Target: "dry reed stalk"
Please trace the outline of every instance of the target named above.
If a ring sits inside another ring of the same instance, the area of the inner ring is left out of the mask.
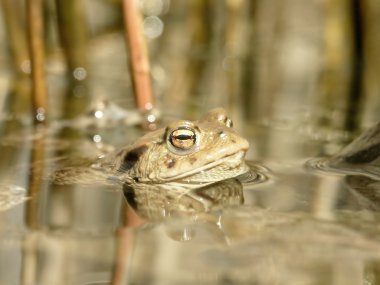
[[[143,112],[147,112],[153,108],[153,99],[149,60],[142,29],[141,16],[135,4],[135,0],[123,0],[123,7],[125,30],[127,44],[129,57],[129,62],[134,92],[138,109]]]
[[[26,5],[29,52],[31,63],[32,91],[32,103],[34,115],[34,123],[42,123],[46,122],[46,115],[48,106],[47,99],[47,91],[44,65],[45,67],[44,48],[43,23],[42,0],[27,0]]]

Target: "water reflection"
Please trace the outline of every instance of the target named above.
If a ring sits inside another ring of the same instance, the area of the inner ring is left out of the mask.
[[[61,132],[57,129],[45,128],[32,129],[15,127],[15,122],[5,121],[1,130],[0,150],[2,154],[0,165],[1,188],[0,193],[0,252],[0,284],[87,284],[103,282],[108,285],[112,277],[112,266],[115,255],[116,238],[114,233],[122,224],[121,215],[123,199],[121,193],[113,186],[100,184],[95,180],[80,184],[77,177],[80,169],[96,158],[102,151],[87,139],[86,135],[73,132]],[[101,250],[105,251],[100,258],[97,253]]]
[[[8,199],[0,217],[0,283],[11,284],[230,284],[350,284],[373,283],[380,278],[379,270],[380,252],[379,212],[379,182],[372,177],[360,175],[358,171],[346,177],[306,171],[303,167],[304,160],[290,163],[266,161],[261,164],[248,162],[251,171],[242,176],[195,189],[172,189],[149,184],[138,184],[133,188],[119,183],[106,173],[91,167],[98,157],[138,136],[139,132],[132,128],[115,128],[84,130],[69,127],[24,130],[4,127],[0,145],[2,156],[0,163],[0,204]],[[101,142],[94,140],[94,136],[101,136]]]
[[[354,174],[367,176],[379,180],[380,176],[379,160],[380,154],[380,124],[377,124],[363,133],[339,152],[330,158],[326,159],[315,159],[308,162],[307,166],[324,171],[329,171],[347,174]]]
[[[362,208],[373,211],[380,211],[380,181],[364,176],[354,175],[350,175],[346,177],[345,181],[349,189],[357,199],[358,203],[360,204]]]
[[[200,214],[225,207],[243,204],[244,200],[241,182],[237,179],[230,179],[195,189],[179,188],[172,189],[162,185],[152,185],[146,184],[133,187],[125,184],[123,189],[125,197],[131,207],[143,218],[155,222],[164,220],[164,218],[189,216],[194,218]]]
[[[300,213],[285,214],[258,208],[241,207],[223,211],[219,218],[219,223],[224,235],[225,239],[217,239],[208,224],[195,223],[190,220],[182,220],[144,229],[137,233],[128,277],[126,284],[153,284],[152,280],[166,284],[249,284],[253,283],[258,284],[358,284],[379,277],[377,271],[373,269],[374,264],[373,260],[379,260],[379,243],[371,237],[367,237],[364,231],[353,225],[344,226],[338,223],[318,221],[311,216]],[[193,238],[187,243],[176,243],[167,233],[180,227],[187,228],[192,231]],[[339,220],[349,220],[356,215],[351,212],[339,214]],[[362,225],[375,226],[373,221],[362,219]],[[377,229],[374,235],[380,234]]]
[[[339,194],[333,194],[335,202],[344,190],[347,197],[351,197],[350,209],[355,208],[368,211],[378,211],[380,207],[379,193],[380,167],[379,169],[380,139],[380,124],[378,124],[364,132],[336,154],[329,158],[319,158],[310,160],[306,163],[306,167],[311,170],[316,170],[323,173],[334,173],[344,176],[342,185],[343,191]],[[331,193],[331,186],[328,191]]]
[[[4,184],[6,185],[0,185],[0,211],[5,211],[10,209],[15,206],[24,202],[29,199],[31,198],[27,196],[27,192],[26,189],[20,186],[16,185],[10,185]]]

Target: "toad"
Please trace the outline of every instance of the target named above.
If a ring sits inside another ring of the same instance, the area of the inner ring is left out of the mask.
[[[180,186],[188,188],[195,188],[238,176],[249,171],[244,158],[249,145],[247,140],[240,136],[232,127],[232,122],[228,117],[224,109],[218,108],[210,111],[198,121],[179,120],[171,123],[166,127],[145,135],[132,144],[102,159],[97,166],[109,173],[113,173],[117,179],[128,185],[144,184],[167,184]]]

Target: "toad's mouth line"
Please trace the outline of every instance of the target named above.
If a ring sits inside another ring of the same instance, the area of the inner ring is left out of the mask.
[[[161,182],[166,182],[177,181],[187,177],[203,171],[207,171],[224,163],[231,160],[235,162],[231,164],[231,170],[235,169],[241,166],[244,159],[245,154],[246,150],[240,150],[231,154],[227,154],[223,157],[217,160],[204,165],[198,168],[175,175],[164,177],[160,177]]]

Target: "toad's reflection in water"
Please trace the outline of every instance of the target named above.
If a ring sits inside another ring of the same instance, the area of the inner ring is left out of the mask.
[[[244,201],[242,184],[238,179],[232,178],[199,188],[189,189],[181,187],[173,188],[169,188],[162,185],[136,185],[134,188],[126,184],[123,188],[124,195],[128,203],[136,212],[140,217],[153,222],[157,222],[170,217],[179,217],[188,216],[193,218],[200,214],[230,206],[241,205]]]

